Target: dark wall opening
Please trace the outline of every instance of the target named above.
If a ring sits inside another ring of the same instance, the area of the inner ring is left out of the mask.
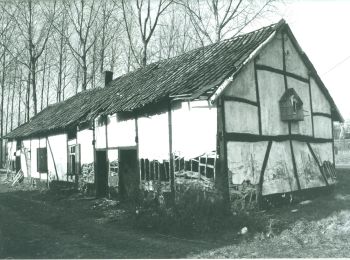
[[[96,151],[96,168],[95,175],[96,195],[98,197],[106,197],[108,194],[108,177],[107,152],[106,150],[102,150],[100,151]]]
[[[139,181],[140,183],[139,175],[137,157],[137,149],[121,149],[119,152],[119,195],[124,199],[130,199],[137,198],[139,190]]]

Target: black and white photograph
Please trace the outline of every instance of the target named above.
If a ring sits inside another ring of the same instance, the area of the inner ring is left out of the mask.
[[[350,82],[350,1],[346,0],[0,0],[0,259],[111,259],[230,258],[350,258]]]

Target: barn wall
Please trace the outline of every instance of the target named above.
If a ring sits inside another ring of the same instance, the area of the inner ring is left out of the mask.
[[[50,180],[57,180],[57,176],[59,181],[66,181],[67,179],[67,135],[65,134],[59,134],[57,135],[53,135],[48,137],[48,140],[49,144],[47,148],[48,167],[49,177]],[[57,173],[56,175],[55,167],[56,166]]]
[[[21,150],[21,167],[23,171],[24,175],[24,177],[30,177],[31,175],[31,162],[32,158],[31,145],[31,140],[29,139],[27,139],[22,141],[22,146],[23,148]]]
[[[93,130],[88,129],[84,129],[80,131],[77,131],[77,142],[80,146],[80,150],[81,174],[78,181],[79,182],[78,186],[80,190],[84,190],[84,191],[93,193],[92,189],[87,187],[87,185],[93,186],[94,180],[94,157],[93,134]]]
[[[229,132],[247,133],[254,134],[259,134],[259,121],[258,108],[249,104],[239,102],[231,101],[225,101],[225,127],[228,133]],[[244,113],[244,117],[240,116]]]
[[[217,157],[216,149],[217,127],[217,108],[209,105],[207,101],[199,101],[183,102],[176,104],[172,107],[172,138],[174,161],[175,189],[176,193],[176,197],[179,201],[189,190],[199,192],[207,191],[211,192],[214,190],[215,174],[215,168]]]
[[[257,100],[254,75],[254,65],[253,63],[249,63],[228,87],[225,89],[224,94],[226,96],[243,98],[252,101],[257,101]]]
[[[331,108],[330,104],[323,93],[322,92],[320,88],[317,84],[315,80],[311,77],[310,78],[310,83],[312,95],[312,104],[313,112],[318,112],[330,114],[331,112]]]
[[[262,195],[266,195],[278,193],[283,193],[298,190],[297,181],[294,175],[294,173],[290,143],[288,140],[283,142],[273,142],[271,148],[266,167],[264,175],[262,190]]]
[[[223,93],[225,119],[226,143],[229,188],[231,200],[234,198],[235,203],[241,199],[241,203],[246,203],[242,198],[249,196],[254,197],[259,191],[261,185],[261,194],[265,195],[290,192],[298,190],[325,186],[334,182],[326,176],[326,181],[320,169],[324,161],[333,162],[332,135],[332,122],[330,116],[330,104],[312,77],[309,76],[309,72],[289,37],[284,34],[284,42],[280,32],[240,74]],[[281,120],[279,101],[287,88],[293,88],[302,99],[304,112],[304,120],[289,123]],[[300,142],[300,138],[307,140],[307,142]],[[266,167],[263,169],[264,158]],[[259,184],[259,178],[263,181]],[[283,47],[285,56],[283,58]],[[314,154],[320,158],[316,159]]]
[[[287,76],[287,80],[288,88],[294,88],[295,90],[301,98],[303,102],[304,118],[304,120],[293,123],[291,123],[291,133],[293,134],[297,134],[311,136],[313,135],[312,128],[312,114],[310,100],[310,94],[309,87],[308,83],[300,81],[296,79]]]
[[[301,189],[305,189],[310,188],[326,186],[326,183],[321,172],[318,164],[315,160],[310,150],[305,142],[293,141],[293,146],[295,157],[297,170],[299,178]]]
[[[170,174],[169,161],[170,157],[169,152],[169,135],[168,112],[163,111],[156,114],[148,115],[141,115],[137,117],[138,133],[138,150],[140,171],[141,187],[142,190],[158,193],[158,191],[170,191]],[[159,168],[161,168],[163,173],[168,178],[160,178],[161,174]]]
[[[35,178],[39,178],[39,174],[37,170],[37,150],[39,147],[39,139],[31,139],[30,145],[31,147],[30,151],[31,157],[30,165],[31,173],[31,177]]]
[[[282,45],[282,35],[279,33],[269,44],[265,46],[263,50],[259,53],[259,59],[257,60],[257,64],[269,65],[270,66],[274,68],[282,70],[283,68],[283,52],[281,47]]]
[[[70,147],[70,145],[74,145],[77,144],[77,139],[75,138],[73,139],[68,139],[67,143]]]
[[[284,38],[285,59],[286,67],[287,71],[295,74],[305,78],[308,78],[308,70],[292,42],[286,34]]]
[[[314,127],[314,136],[318,138],[323,138],[332,139],[332,122],[331,118],[326,117],[322,116],[318,116],[314,115],[313,117]]]
[[[108,138],[108,147],[119,147],[132,146],[136,146],[135,138],[136,136],[135,124],[135,120],[133,119],[120,119],[114,114],[115,115],[108,116],[107,132]]]
[[[102,149],[106,148],[106,125],[104,119],[103,121],[103,117],[99,117],[95,119],[95,148],[98,149]]]
[[[172,108],[172,132],[173,152],[178,156],[183,157],[187,160],[216,150],[217,119],[217,112],[216,107],[209,107],[207,101],[194,101],[192,102],[182,102],[180,108]]]
[[[169,160],[169,142],[168,119],[168,115],[167,111],[162,113],[148,116],[142,116],[138,117],[138,130],[139,152],[139,158],[142,158],[152,160]]]
[[[6,147],[7,151],[7,160],[12,160],[13,162],[16,158],[16,154],[15,156],[16,150],[16,140],[11,140],[13,141],[7,141]]]
[[[279,100],[284,93],[285,92],[284,79],[283,75],[267,71],[260,70],[262,71],[257,71],[257,78],[259,87],[260,105],[261,113],[262,135],[288,135],[288,124],[282,121],[281,120],[279,105]]]
[[[93,130],[87,129],[83,129],[85,130],[78,131],[77,134],[77,143],[80,144],[80,156],[81,164],[89,164],[94,162],[93,147],[92,140],[93,142]]]

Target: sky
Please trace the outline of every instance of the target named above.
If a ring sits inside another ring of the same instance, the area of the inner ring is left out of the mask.
[[[266,23],[273,23],[282,18],[286,20],[301,47],[315,67],[319,75],[329,91],[344,118],[350,120],[350,22],[350,0],[286,0],[278,5],[278,13],[270,16],[266,18]]]

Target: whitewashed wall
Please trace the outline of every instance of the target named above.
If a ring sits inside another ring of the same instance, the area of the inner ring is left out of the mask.
[[[293,141],[293,148],[295,157],[296,165],[300,183],[301,189],[305,189],[309,188],[326,186],[326,183],[323,177],[318,164],[314,159],[312,155],[310,150],[305,142]]]
[[[101,149],[106,148],[106,125],[100,122],[99,118],[96,118],[95,121],[95,138],[96,142],[95,145],[96,149]]]
[[[92,140],[93,142],[93,130],[87,129],[83,129],[85,130],[78,131],[77,134],[77,143],[80,144],[80,156],[82,166],[84,164],[94,163],[94,154]]]
[[[261,111],[262,135],[288,135],[288,123],[281,121],[281,118],[279,105],[279,101],[282,96],[285,92],[284,79],[283,75],[266,71],[257,71],[257,76],[258,80]]]
[[[172,133],[173,153],[178,156],[183,157],[187,160],[216,150],[217,119],[217,107],[209,106],[207,101],[193,101],[191,102],[182,102],[180,106],[173,106],[172,113]],[[167,132],[169,131],[164,128]]]
[[[241,184],[245,181],[248,181],[252,184],[258,184],[263,162],[267,147],[267,142],[227,142],[227,159],[229,179],[229,186]]]
[[[319,87],[313,78],[310,79],[311,89],[313,100],[312,104],[313,108],[313,112],[317,113],[324,113],[330,115],[331,113],[331,107],[325,96],[321,91]],[[324,138],[332,138],[332,122],[331,118],[324,117],[324,116],[315,115],[313,116],[314,128],[314,133],[315,137]]]
[[[30,177],[31,175],[31,162],[32,158],[31,151],[31,140],[29,139],[25,139],[27,140],[23,140],[22,143],[23,148],[21,151],[21,167],[24,174],[24,177]],[[26,156],[25,154],[26,152]]]
[[[263,186],[262,191],[262,195],[265,195],[277,193],[283,193],[298,190],[297,182],[294,176],[294,172],[293,167],[291,150],[289,141],[282,142],[273,142],[264,175]]]
[[[274,68],[282,70],[283,68],[283,62],[282,41],[282,35],[279,33],[269,44],[265,46],[263,50],[259,53],[259,59],[257,60],[257,64],[260,64],[267,65]]]
[[[58,135],[48,136],[48,141],[50,145],[47,146],[48,169],[49,173],[49,178],[52,180],[57,180],[54,163],[55,161],[56,168],[57,170],[58,180],[65,181],[67,180],[67,145],[67,135],[65,134],[60,134]],[[50,150],[51,147],[51,152]],[[51,153],[52,150],[52,155]]]
[[[135,123],[135,119],[123,120],[118,120],[116,114],[107,116],[107,125],[98,123],[98,119],[95,120],[95,127],[96,149],[102,149],[107,147],[111,148],[130,146],[136,146],[135,138],[136,136]],[[108,139],[106,145],[106,126],[107,128],[107,135]]]
[[[108,147],[114,147],[112,148],[119,147],[132,146],[136,146],[135,138],[136,138],[135,120],[133,119],[124,120],[118,119],[118,118],[115,113],[114,115],[108,116],[107,132],[108,138]]]
[[[292,42],[286,34],[284,38],[285,57],[286,67],[287,71],[303,77],[308,79],[308,69],[305,65],[299,54],[294,46]]]
[[[244,98],[251,101],[257,101],[257,100],[254,75],[254,64],[251,62],[244,68],[230,85],[225,89],[224,94],[226,96],[232,96],[237,97]]]
[[[77,139],[75,138],[73,139],[69,139],[67,142],[68,146],[72,145],[76,145],[77,143]]]
[[[8,156],[7,160],[15,160],[16,158],[16,154],[15,156],[16,150],[16,141],[14,140],[12,141],[8,141],[6,145],[8,146],[6,146],[7,148],[7,152]]]
[[[138,129],[139,151],[139,158],[142,158],[152,160],[169,160],[169,142],[168,119],[168,112],[162,112],[164,113],[148,116],[144,116],[138,117]]]
[[[40,176],[37,169],[37,150],[40,146],[39,145],[39,139],[37,138],[32,138],[30,142],[30,152],[31,156],[30,165],[30,169],[31,177],[34,178],[39,178]]]

